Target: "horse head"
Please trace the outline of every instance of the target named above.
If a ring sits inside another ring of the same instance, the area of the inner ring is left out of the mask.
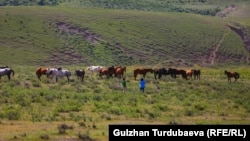
[[[227,74],[229,72],[226,70],[225,69],[224,74]]]
[[[126,66],[123,67],[124,71],[125,73],[126,71]]]
[[[149,71],[152,73],[154,73],[154,69],[150,68]]]
[[[47,78],[49,78],[49,76],[51,76],[55,70],[56,69],[50,68],[49,67],[46,71]]]

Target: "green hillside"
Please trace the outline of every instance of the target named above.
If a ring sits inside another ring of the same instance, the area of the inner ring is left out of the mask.
[[[195,14],[181,13],[152,12],[148,11],[114,10],[94,8],[93,9],[54,7],[42,7],[31,6],[27,7],[2,7],[0,12],[1,19],[0,23],[1,31],[0,39],[2,51],[0,53],[1,57],[0,64],[42,64],[46,65],[51,64],[86,64],[115,65],[122,64],[126,65],[137,64],[164,64],[169,65],[173,64],[177,65],[206,64],[206,65],[220,63],[236,63],[240,62],[244,64],[248,63],[249,54],[242,39],[236,33],[227,27],[229,21],[213,16],[204,16]],[[211,57],[217,47],[219,52],[215,58]]]

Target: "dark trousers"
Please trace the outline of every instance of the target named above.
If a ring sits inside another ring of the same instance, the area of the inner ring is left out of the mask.
[[[144,89],[144,87],[140,87],[140,91],[144,92],[145,87]]]

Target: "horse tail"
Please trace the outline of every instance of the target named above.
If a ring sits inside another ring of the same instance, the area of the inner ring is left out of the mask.
[[[239,73],[236,73],[237,80],[239,77],[240,79],[240,77]]]
[[[41,68],[37,68],[36,71],[36,72],[37,77],[40,73]]]
[[[13,77],[15,73],[13,69],[11,69],[12,75]]]

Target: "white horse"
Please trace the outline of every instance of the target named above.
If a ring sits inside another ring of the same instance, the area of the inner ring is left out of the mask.
[[[11,78],[11,76],[10,78],[12,72],[12,76],[14,76],[14,70],[10,68],[1,68],[0,71],[0,80],[2,76],[7,75],[9,81]]]
[[[69,83],[69,77],[71,76],[71,72],[69,70],[58,68],[49,68],[46,73],[46,74],[52,78],[55,77],[57,83],[59,77],[65,77],[66,76]]]
[[[103,66],[90,66],[86,68],[86,72],[88,72],[89,71],[91,75],[92,78],[92,74],[95,73],[98,75],[99,71],[103,68],[105,67]]]

